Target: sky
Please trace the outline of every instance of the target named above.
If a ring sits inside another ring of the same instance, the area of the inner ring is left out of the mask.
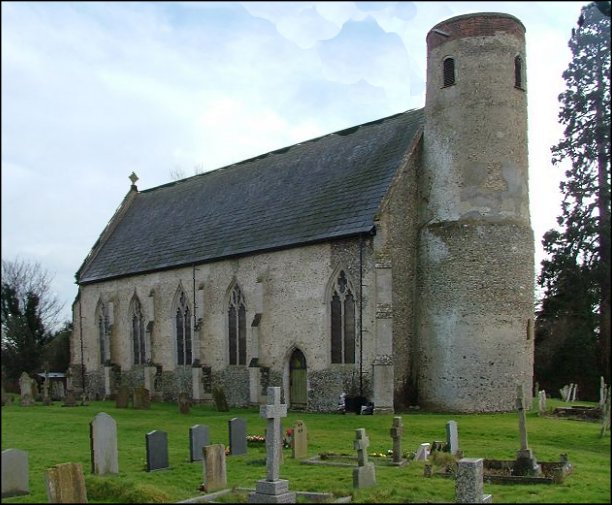
[[[140,191],[347,128],[425,105],[426,33],[437,23],[453,16],[476,12],[504,12],[518,17],[526,27],[529,146],[530,209],[536,247],[535,275],[544,256],[540,242],[546,230],[555,227],[562,197],[558,189],[565,167],[552,165],[550,148],[563,138],[563,126],[558,123],[559,95],[566,87],[561,75],[572,58],[567,44],[585,2],[27,2],[1,1],[2,72],[1,259],[37,262],[52,276],[52,291],[64,306],[60,321],[68,321],[77,291],[75,274],[129,189],[131,172],[136,172]]]

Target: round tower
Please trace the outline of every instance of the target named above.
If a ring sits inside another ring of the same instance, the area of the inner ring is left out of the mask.
[[[516,17],[500,13],[479,13],[453,17],[434,26],[427,35],[427,82],[423,144],[423,166],[420,174],[419,303],[417,310],[418,356],[417,384],[420,404],[426,408],[461,412],[514,410],[517,384],[522,384],[528,401],[531,397],[533,362],[533,335],[534,245],[529,213],[528,186],[527,97],[525,43],[525,27]]]

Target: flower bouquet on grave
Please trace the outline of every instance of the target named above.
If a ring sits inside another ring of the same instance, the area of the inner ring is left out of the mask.
[[[290,428],[286,430],[286,435],[283,439],[283,448],[290,448],[293,440],[293,429]]]
[[[264,445],[265,443],[265,437],[260,435],[247,435],[246,439],[247,441],[247,445],[251,447],[255,447]]]

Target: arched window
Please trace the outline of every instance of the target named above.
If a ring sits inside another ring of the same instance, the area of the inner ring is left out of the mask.
[[[515,87],[523,89],[523,65],[521,56],[517,55],[514,60],[515,80]]]
[[[443,87],[451,86],[455,84],[455,62],[453,58],[449,57],[444,59],[443,64]]]
[[[228,308],[228,328],[229,350],[229,365],[246,365],[246,311],[244,297],[238,285],[235,285],[231,293]]]
[[[97,314],[96,318],[98,325],[98,335],[100,355],[100,363],[105,364],[110,358],[110,348],[109,343],[110,327],[107,308],[101,301],[98,305],[96,312]]]
[[[192,364],[191,315],[187,299],[185,293],[181,291],[175,315],[175,330],[177,346],[177,361],[178,365],[188,365]]]
[[[355,298],[346,278],[345,272],[341,271],[335,284],[331,299],[331,363],[355,363]]]
[[[134,297],[131,306],[131,335],[133,346],[133,362],[137,365],[146,363],[145,327],[144,320],[142,313],[141,305],[137,297]]]

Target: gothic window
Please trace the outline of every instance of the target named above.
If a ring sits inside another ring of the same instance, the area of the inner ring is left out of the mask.
[[[105,364],[110,353],[109,344],[109,340],[110,326],[106,307],[104,304],[100,303],[97,310],[98,335],[100,355],[100,363]]]
[[[355,299],[352,291],[348,284],[346,277],[345,272],[341,271],[335,284],[331,299],[331,359],[332,363],[355,363]]]
[[[228,310],[228,327],[229,349],[229,365],[246,365],[246,311],[244,297],[238,285],[236,285],[231,292]]]
[[[523,68],[522,70],[523,65],[521,56],[516,56],[514,60],[515,80],[515,87],[523,89]]]
[[[190,365],[192,362],[191,319],[191,315],[186,296],[184,292],[181,292],[175,315],[175,330],[177,346],[177,361],[178,365]]]
[[[136,296],[132,301],[131,316],[131,335],[133,346],[133,362],[137,365],[146,363],[145,329],[144,318],[142,314],[141,304]]]
[[[448,57],[444,59],[443,64],[443,87],[451,86],[455,84],[455,62],[453,58]]]

